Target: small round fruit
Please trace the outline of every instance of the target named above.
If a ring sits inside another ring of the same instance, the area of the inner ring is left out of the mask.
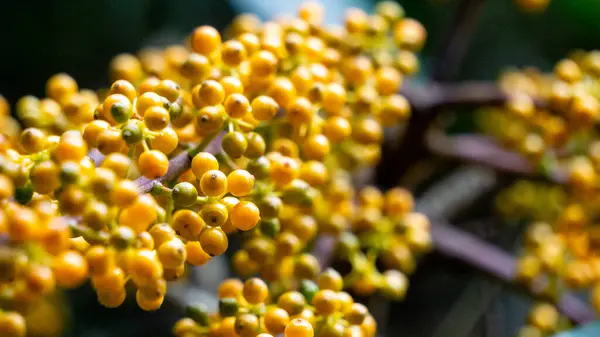
[[[143,176],[149,179],[156,179],[163,176],[167,173],[169,166],[169,162],[167,156],[163,153],[157,150],[152,150],[144,152],[140,156],[138,162],[139,169]]]
[[[254,185],[255,178],[248,171],[239,169],[235,170],[228,175],[227,180],[228,191],[232,194],[237,197],[246,196],[251,192]]]
[[[247,231],[253,229],[258,223],[260,219],[260,212],[257,206],[253,203],[249,201],[241,201],[235,205],[230,214],[232,224],[238,229],[243,231]]]
[[[210,170],[203,174],[200,180],[200,187],[203,194],[210,197],[219,196],[225,194],[227,190],[227,178],[224,173],[218,170]]]
[[[286,325],[284,333],[284,337],[314,337],[314,330],[312,326],[306,319],[300,318],[295,318]]]

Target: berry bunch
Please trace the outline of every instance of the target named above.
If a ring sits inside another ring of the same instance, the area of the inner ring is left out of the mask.
[[[354,302],[349,294],[341,290],[343,286],[342,277],[330,268],[319,276],[318,283],[303,281],[296,290],[287,291],[276,297],[269,293],[267,286],[260,278],[250,278],[243,283],[237,279],[226,279],[219,288],[219,312],[211,315],[203,304],[191,304],[187,310],[187,316],[176,323],[173,330],[177,337],[208,336],[219,336],[264,337],[282,335],[288,337],[335,336],[360,336],[371,337],[375,335],[376,323],[364,305]]]
[[[392,189],[383,194],[378,190],[372,187],[365,187],[358,194],[359,203],[352,216],[348,219],[352,232],[343,233],[339,238],[336,245],[334,257],[338,261],[348,261],[351,267],[350,271],[345,277],[345,283],[351,286],[355,293],[365,296],[371,295],[378,290],[389,297],[398,299],[403,298],[408,286],[408,280],[405,275],[413,272],[416,267],[416,259],[431,248],[430,223],[424,215],[413,211],[414,202],[411,194],[406,190],[399,188]],[[381,269],[387,270],[382,274],[377,270]]]
[[[563,331],[570,328],[570,323],[564,316],[560,315],[555,306],[549,303],[541,302],[534,305],[529,314],[528,323],[520,329],[517,335],[519,337],[538,337],[550,336],[559,331]]]
[[[554,184],[542,182],[536,182],[525,180],[519,180],[499,193],[496,197],[496,208],[503,217],[516,220],[533,219],[550,223],[554,223],[562,211],[567,206],[568,198],[566,191],[560,186]]]
[[[535,183],[527,181],[519,181],[501,193],[498,198],[498,206],[504,215],[517,220],[533,221],[527,227],[522,253],[517,262],[515,276],[522,285],[551,302],[539,304],[531,309],[529,324],[522,329],[519,336],[547,336],[569,327],[566,318],[559,315],[554,305],[565,289],[592,289],[591,302],[597,311],[600,307],[600,290],[598,286],[600,279],[600,261],[597,255],[600,239],[598,228],[590,222],[595,213],[592,199],[583,202],[566,193],[561,187],[544,183]]]
[[[81,88],[68,74],[58,74],[47,80],[47,98],[25,97],[18,101],[15,112],[25,129],[13,128],[4,103],[0,106],[4,137],[0,139],[0,309],[0,335],[25,336],[24,312],[56,287],[75,288],[90,279],[100,303],[108,308],[122,305],[132,284],[139,308],[156,311],[164,301],[168,282],[184,277],[186,265],[200,266],[228,250],[228,235],[243,231],[243,248],[234,254],[233,266],[244,278],[257,273],[273,287],[271,299],[264,280],[225,281],[219,315],[210,318],[199,307],[191,311],[195,323],[185,319],[176,326],[179,335],[207,334],[255,336],[262,332],[292,336],[374,336],[375,325],[365,308],[341,290],[346,286],[363,295],[379,289],[394,298],[402,298],[408,284],[405,274],[413,271],[416,257],[430,249],[429,223],[423,215],[412,212],[413,200],[408,190],[394,189],[383,194],[372,186],[362,189],[356,199],[351,179],[356,169],[378,163],[384,128],[404,123],[410,114],[410,104],[399,92],[404,77],[419,70],[415,54],[424,44],[426,32],[417,21],[404,17],[403,9],[394,2],[381,2],[372,16],[358,9],[348,9],[343,26],[322,26],[323,8],[313,2],[301,5],[297,17],[282,17],[266,23],[249,14],[236,18],[224,36],[209,25],[194,29],[185,45],[143,50],[138,55],[122,54],[113,59],[110,66],[111,87],[97,92]],[[333,236],[336,241],[335,257],[349,262],[353,269],[343,277],[332,268],[322,272],[318,259],[307,250],[319,235]],[[387,271],[380,273],[376,263],[381,261]]]
[[[586,52],[576,52],[557,63],[551,73],[545,73],[533,68],[507,72],[500,78],[500,85],[506,96],[506,105],[501,108],[485,108],[478,118],[483,131],[494,138],[506,148],[522,154],[530,164],[554,183],[519,181],[500,194],[496,202],[501,213],[514,219],[532,222],[528,225],[523,252],[516,267],[516,275],[519,281],[552,301],[556,301],[564,289],[592,289],[591,302],[596,310],[600,310],[600,272],[598,256],[600,244],[597,223],[598,211],[598,173],[600,168],[598,158],[599,143],[597,126],[600,115],[600,94],[597,77],[599,73],[600,53],[596,51]],[[544,304],[533,308],[531,315],[531,326],[524,328],[523,335],[543,336],[556,332],[559,315],[551,304]]]
[[[600,115],[599,90],[596,79],[600,63],[600,53],[594,51],[574,53],[571,57],[557,63],[552,73],[546,75],[535,69],[527,69],[505,73],[500,80],[500,84],[508,98],[505,109],[486,111],[481,123],[483,130],[497,138],[504,145],[521,153],[546,173],[567,172],[569,184],[578,190],[590,190],[596,188],[596,158],[598,146],[595,125]]]
[[[499,196],[499,204],[504,213],[535,222],[529,227],[524,256],[517,271],[523,280],[530,282],[541,273],[553,280],[550,285],[554,293],[564,286],[578,288],[592,286],[598,278],[595,265],[598,249],[594,234],[597,230],[593,223],[598,214],[597,172],[598,168],[596,157],[598,143],[596,126],[600,111],[597,76],[600,54],[594,51],[576,53],[558,63],[551,74],[544,74],[534,69],[526,69],[520,72],[508,72],[499,80],[508,98],[505,108],[488,112],[480,119],[484,131],[495,137],[506,147],[521,153],[544,174],[564,181],[568,189],[537,183],[519,182]]]

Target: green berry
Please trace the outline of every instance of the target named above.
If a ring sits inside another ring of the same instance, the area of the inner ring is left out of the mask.
[[[124,249],[130,246],[134,241],[136,237],[135,233],[130,227],[124,226],[120,226],[111,234],[110,241],[112,245],[119,249]]]
[[[143,133],[141,129],[139,124],[140,122],[136,120],[130,120],[122,127],[121,132],[122,139],[128,144],[135,144],[139,142],[143,139]]]
[[[250,161],[247,165],[246,170],[253,175],[254,175],[257,180],[261,180],[267,178],[269,175],[270,166],[270,162],[268,158],[264,156],[262,156]]]
[[[187,305],[185,315],[191,318],[197,323],[202,326],[209,326],[209,313],[208,309],[206,305],[202,303],[193,303],[195,304]]]
[[[244,135],[240,132],[230,132],[224,136],[221,144],[224,152],[231,158],[236,159],[242,157],[246,151],[248,147],[248,142]]]
[[[230,297],[226,298],[223,298],[219,300],[219,314],[223,317],[227,317],[234,316],[237,314],[239,307],[237,300],[237,299]]]
[[[259,223],[258,225],[262,234],[268,237],[273,238],[279,234],[281,226],[279,221],[278,218],[262,218]]]
[[[298,290],[306,299],[308,303],[312,303],[313,298],[315,294],[319,291],[319,289],[318,285],[314,282],[310,280],[304,280],[300,281],[300,284]]]
[[[195,204],[198,196],[197,190],[195,186],[188,182],[182,182],[177,184],[173,188],[172,193],[172,197],[175,204],[179,206],[186,207],[191,206]]]

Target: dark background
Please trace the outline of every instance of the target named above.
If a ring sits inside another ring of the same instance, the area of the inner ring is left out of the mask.
[[[110,58],[120,52],[135,52],[141,47],[166,41],[178,41],[194,27],[201,24],[209,24],[219,28],[224,28],[238,11],[254,11],[265,18],[279,9],[293,11],[298,1],[260,0],[175,0],[22,0],[18,1],[4,1],[0,15],[0,38],[2,49],[0,56],[0,92],[13,102],[24,94],[42,95],[45,81],[52,74],[63,71],[73,75],[83,87],[96,88],[107,84],[106,70]],[[575,48],[593,49],[600,41],[600,25],[596,19],[600,16],[600,6],[595,0],[553,0],[547,12],[540,15],[529,15],[518,12],[510,0],[487,0],[483,14],[463,66],[457,78],[493,78],[506,66],[536,65],[546,68]],[[422,54],[427,65],[434,58],[456,7],[457,0],[401,0],[409,16],[416,18],[424,24],[429,34],[428,44]],[[346,6],[357,5],[367,9],[373,8],[374,0],[331,0],[332,5],[328,6],[329,18],[338,19]]]
[[[278,11],[293,11],[298,1],[266,0],[39,0],[5,1],[0,12],[0,91],[13,105],[19,97],[28,94],[43,96],[46,78],[57,72],[67,72],[77,79],[81,87],[94,89],[108,85],[107,68],[111,57],[122,52],[134,52],[144,46],[178,42],[196,25],[209,24],[222,30],[239,11],[254,12],[265,18]],[[426,258],[418,272],[411,280],[411,289],[405,303],[389,305],[381,317],[389,317],[389,323],[381,327],[387,336],[442,336],[456,337],[479,336],[512,336],[525,319],[528,301],[515,294],[493,279],[489,279],[458,263],[434,254]],[[520,13],[510,0],[487,0],[463,63],[452,80],[479,79],[494,80],[501,70],[514,66],[534,65],[546,69],[575,48],[593,49],[600,45],[600,3],[595,0],[554,0],[546,12],[538,15]],[[131,302],[116,310],[106,310],[97,305],[92,290],[85,288],[66,294],[69,329],[64,336],[114,337],[119,336],[166,336],[172,323],[181,315],[181,307],[169,302],[157,313],[143,313]],[[457,7],[458,0],[401,0],[408,15],[421,21],[428,30],[428,42],[421,55],[423,64],[421,78],[425,76],[438,55]],[[515,245],[519,230],[497,220],[491,220],[493,195],[497,188],[481,198],[476,211],[466,210],[456,220],[464,228],[473,230],[510,250]],[[324,1],[331,20],[339,19],[344,8],[354,5],[369,9],[376,3],[370,0],[338,1]],[[442,326],[449,334],[435,335]],[[486,222],[487,230],[481,231],[480,222]]]

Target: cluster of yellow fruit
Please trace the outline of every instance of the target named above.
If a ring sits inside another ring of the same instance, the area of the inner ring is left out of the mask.
[[[600,243],[600,229],[592,224],[582,205],[577,203],[570,203],[562,209],[554,222],[535,222],[528,226],[524,253],[519,261],[516,274],[518,279],[528,285],[533,285],[534,281],[540,281],[542,275],[548,281],[547,288],[543,290],[549,296],[556,299],[561,289],[568,288],[574,289],[593,288],[592,303],[596,309],[600,310],[600,288],[597,284],[600,280],[600,260],[597,253],[597,248]]]
[[[502,191],[496,196],[495,201],[496,208],[503,217],[514,220],[533,219],[550,223],[554,223],[562,211],[568,204],[568,198],[567,193],[562,186],[556,185],[548,182],[525,180],[518,180]]]
[[[541,182],[519,181],[499,194],[496,205],[504,216],[517,220],[534,221],[527,226],[523,249],[517,263],[515,274],[518,281],[527,288],[537,293],[549,301],[535,306],[531,309],[529,323],[521,331],[519,336],[546,336],[569,328],[568,319],[558,313],[557,309],[554,305],[565,289],[591,289],[591,301],[594,308],[600,311],[600,259],[597,254],[600,246],[600,227],[592,223],[593,205],[580,199],[576,199],[565,191],[564,187]]]
[[[550,303],[541,302],[534,305],[531,310],[528,317],[527,324],[522,327],[517,334],[517,337],[540,337],[551,336],[558,332],[567,330],[571,328],[571,324],[567,317],[560,315],[555,306]]]
[[[518,282],[549,301],[537,304],[531,308],[528,322],[518,333],[518,337],[548,336],[570,328],[569,319],[559,313],[555,305],[563,290],[589,288],[600,281],[600,261],[592,247],[598,247],[600,238],[598,229],[587,227],[583,206],[578,203],[570,203],[566,192],[563,187],[541,182],[519,181],[498,194],[496,202],[499,210],[505,217],[522,221],[534,221],[527,226],[523,249],[516,265],[515,275]],[[600,309],[600,291],[594,290],[593,304],[596,309]]]
[[[532,68],[504,73],[499,83],[507,96],[507,103],[503,109],[491,109],[486,112],[486,117],[482,119],[482,129],[495,137],[505,146],[519,152],[547,173],[558,173],[565,172],[570,185],[579,190],[593,190],[597,185],[597,166],[600,149],[600,143],[596,136],[595,127],[600,115],[600,86],[596,79],[600,71],[600,51],[576,52],[570,57],[557,63],[552,73],[546,74]]]
[[[277,218],[270,220],[262,219],[259,223],[258,231],[252,231],[241,249],[233,255],[233,267],[239,275],[248,276],[257,273],[281,291],[297,285],[291,280],[315,279],[321,269],[320,263],[315,256],[302,252],[305,247],[317,235],[317,231],[337,238],[333,253],[334,261],[346,261],[351,267],[344,277],[344,284],[349,287],[357,294],[368,296],[379,290],[389,297],[399,299],[403,297],[409,284],[406,275],[413,272],[416,266],[416,259],[431,248],[428,218],[419,213],[412,212],[413,200],[409,192],[399,188],[391,189],[384,195],[374,187],[364,187],[358,194],[358,207],[351,205],[352,187],[344,180],[334,180],[327,194],[327,200],[322,200],[319,196],[312,209],[312,214],[307,215],[296,209],[284,208]],[[347,202],[349,208],[344,212],[332,212],[332,206],[341,202]],[[268,205],[281,202],[271,197],[263,201]],[[382,275],[378,270],[378,266],[388,269]],[[261,213],[263,208],[267,206],[261,202]],[[376,266],[377,261],[382,263]]]
[[[183,277],[186,264],[199,266],[228,249],[228,234],[245,231],[243,248],[234,255],[233,266],[244,277],[258,273],[282,293],[303,287],[306,293],[290,292],[279,297],[278,308],[269,309],[267,287],[260,279],[251,279],[244,285],[229,280],[221,314],[209,326],[246,336],[256,336],[264,324],[269,332],[301,337],[315,331],[320,335],[374,336],[374,319],[341,288],[347,286],[364,295],[379,290],[398,299],[403,296],[408,283],[405,274],[413,271],[416,257],[430,249],[429,223],[423,215],[412,212],[413,202],[410,192],[397,188],[384,193],[371,186],[359,191],[357,201],[351,179],[354,169],[378,162],[384,127],[404,122],[410,114],[410,103],[398,93],[405,76],[419,70],[415,54],[425,42],[425,30],[417,21],[404,17],[403,9],[395,2],[381,2],[372,16],[358,9],[348,9],[343,26],[322,26],[323,8],[312,2],[301,5],[297,16],[262,22],[250,14],[235,18],[223,42],[221,34],[209,25],[195,28],[186,44],[145,50],[136,55],[121,54],[110,63],[111,87],[97,92],[79,88],[77,82],[65,73],[53,76],[47,83],[47,98],[23,97],[16,105],[16,114],[24,129],[13,128],[4,103],[0,121],[6,134],[0,140],[0,332],[1,336],[25,336],[24,314],[35,300],[53,291],[55,287],[74,288],[90,279],[102,306],[117,307],[125,301],[130,284],[134,284],[136,303],[144,310],[157,310],[163,302],[168,282]],[[336,257],[350,262],[353,270],[344,278],[330,268],[321,274],[318,259],[306,251],[318,234],[335,237]],[[175,329],[188,337],[203,329],[183,322]],[[381,274],[374,265],[380,259],[388,270]],[[318,279],[320,290],[309,281]],[[301,309],[311,303],[315,309]]]
[[[220,336],[225,337],[270,337],[280,335],[287,337],[338,336],[375,337],[376,323],[365,306],[354,302],[351,295],[343,291],[343,279],[334,269],[329,269],[319,275],[317,282],[306,280],[302,281],[297,290],[286,291],[273,299],[265,282],[258,278],[251,278],[243,282],[237,279],[226,279],[218,289],[219,307],[217,313],[210,314],[203,304],[193,304],[187,307],[187,317],[180,320],[174,325],[173,332],[178,337]]]
[[[596,309],[600,311],[600,290],[599,227],[593,222],[597,218],[599,201],[598,184],[600,141],[597,135],[597,125],[600,114],[600,87],[597,80],[600,70],[600,52],[575,52],[569,57],[557,63],[552,73],[546,74],[534,69],[527,69],[505,73],[499,82],[507,98],[504,108],[485,108],[480,119],[484,131],[495,138],[505,147],[521,154],[544,175],[554,182],[546,183],[520,181],[500,194],[497,203],[501,212],[512,217],[533,222],[527,229],[524,253],[517,266],[517,277],[528,286],[543,279],[547,281],[544,294],[556,299],[563,288],[594,288],[592,302]],[[553,323],[552,328],[539,326],[546,334],[555,330]]]

